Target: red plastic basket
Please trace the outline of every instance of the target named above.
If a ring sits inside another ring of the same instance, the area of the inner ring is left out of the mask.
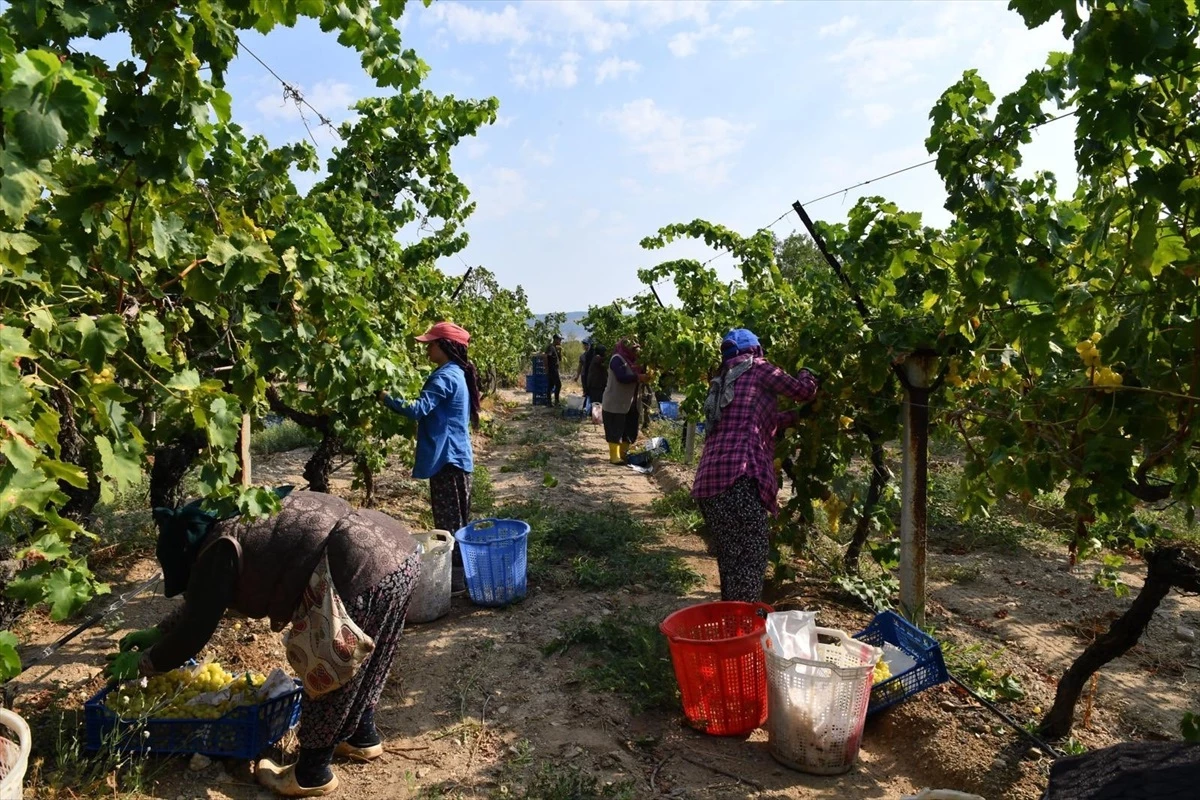
[[[774,609],[765,604],[728,601],[720,601],[692,606],[673,613],[660,624],[660,630],[667,638],[677,681],[681,690],[684,713],[691,725],[712,735],[744,735],[763,724],[767,716],[767,699],[765,657],[761,642],[765,629],[765,616]]]

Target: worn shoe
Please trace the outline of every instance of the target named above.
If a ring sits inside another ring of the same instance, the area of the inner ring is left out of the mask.
[[[304,787],[299,784],[295,776],[295,765],[281,766],[270,759],[264,759],[258,762],[256,773],[258,783],[283,797],[316,797],[330,795],[336,791],[339,783],[336,773],[329,782],[321,786],[311,787]]]
[[[335,756],[359,762],[368,762],[378,758],[383,754],[384,750],[382,743],[365,746],[358,746],[346,741],[337,744],[334,751]]]

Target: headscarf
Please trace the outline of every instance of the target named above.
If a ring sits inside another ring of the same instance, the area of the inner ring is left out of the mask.
[[[721,345],[721,350],[723,362],[728,362],[740,355],[749,353],[758,358],[764,357],[764,352],[756,335],[748,329],[741,328],[729,331],[723,338]]]
[[[703,407],[707,430],[713,431],[720,419],[722,412],[734,399],[736,382],[753,365],[756,358],[763,358],[764,352],[758,339],[750,330],[744,329],[733,329],[722,338],[721,349],[723,361],[719,376],[710,382],[710,388]],[[751,356],[740,360],[740,356]]]
[[[156,557],[162,569],[164,584],[164,595],[169,598],[186,591],[190,578],[190,571],[213,524],[238,515],[222,517],[202,507],[204,500],[198,500],[178,508],[154,507],[151,513],[159,531],[156,547]],[[275,495],[281,500],[293,490],[292,486],[274,488]]]
[[[626,339],[622,338],[618,342],[614,349],[614,355],[621,356],[629,365],[633,369],[637,370],[637,359],[640,348],[634,343],[630,342]]]
[[[447,339],[440,339],[437,344],[447,356],[451,362],[456,364],[465,372],[470,398],[470,420],[473,428],[478,428],[480,424],[481,397],[477,370],[475,366],[469,359],[467,345]]]

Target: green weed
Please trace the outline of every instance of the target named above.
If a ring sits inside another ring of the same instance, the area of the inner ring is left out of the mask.
[[[651,548],[659,537],[652,529],[622,509],[614,508],[602,512],[562,510],[536,501],[504,506],[496,512],[497,516],[522,520],[530,524],[531,532],[528,543],[528,570],[532,579],[554,586],[573,586],[586,589],[608,589],[638,584],[682,595],[698,582],[698,576],[678,557]]]
[[[488,468],[484,465],[476,463],[472,475],[471,498],[471,509],[474,515],[483,516],[489,515],[496,505],[496,497],[493,483]]]
[[[581,617],[568,625],[562,635],[547,645],[544,652],[548,655],[564,653],[574,647],[583,647],[595,661],[583,670],[583,678],[597,691],[619,694],[628,700],[634,713],[650,709],[673,710],[678,708],[677,686],[666,640],[658,629],[658,619],[643,608],[627,608],[596,621]]]
[[[679,488],[651,502],[651,511],[656,515],[669,518],[677,529],[683,532],[695,532],[700,530],[705,523],[696,503],[687,489]]]
[[[253,433],[251,437],[251,453],[262,456],[284,452],[304,447],[315,447],[320,441],[320,434],[314,430],[301,426],[290,420],[284,420],[278,424],[269,426]]]
[[[943,642],[943,654],[948,670],[969,685],[982,697],[990,702],[1009,701],[1018,701],[1024,698],[1025,692],[1019,678],[1008,671],[998,672],[991,661],[996,654],[988,654],[979,643],[960,645],[950,642]]]
[[[513,472],[530,470],[543,471],[551,459],[551,452],[548,447],[537,445],[526,445],[512,454],[509,458],[509,462],[501,467],[501,472]]]

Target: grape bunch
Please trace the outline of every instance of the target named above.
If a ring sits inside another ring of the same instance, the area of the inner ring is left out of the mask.
[[[1107,392],[1111,393],[1115,387],[1123,385],[1123,377],[1109,367],[1102,364],[1100,352],[1097,346],[1102,337],[1098,332],[1092,334],[1090,338],[1080,341],[1076,346],[1076,350],[1085,366],[1091,373],[1091,383]]]
[[[248,672],[236,676],[227,672],[219,663],[211,662],[194,668],[180,668],[151,677],[129,682],[109,693],[105,701],[107,707],[121,718],[173,718],[218,719],[236,707],[258,702],[257,691],[265,682],[264,675]],[[212,704],[196,700],[200,695],[225,691],[227,696],[218,703]]]

